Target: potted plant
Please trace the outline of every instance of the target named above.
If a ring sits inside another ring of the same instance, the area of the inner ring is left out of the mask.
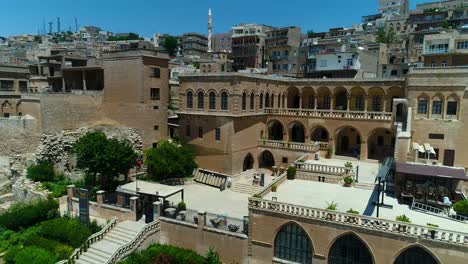
[[[329,203],[327,201],[327,207],[325,209],[329,211],[336,211],[337,209],[337,203],[336,203],[333,201]],[[327,213],[326,218],[328,220],[333,220],[334,214],[331,213]]]
[[[349,162],[345,162],[344,166],[347,174],[349,174],[353,168],[353,164],[352,163],[348,161]]]
[[[396,219],[398,221],[406,223],[411,223],[410,219],[405,215],[403,214],[404,215],[397,216]],[[398,229],[398,231],[402,232],[406,232],[407,226],[402,224],[399,224]]]
[[[332,158],[333,154],[333,147],[330,145],[328,145],[327,150],[327,158],[330,159]]]
[[[287,179],[290,180],[294,180],[296,176],[296,168],[294,167],[289,167],[287,171]]]
[[[346,187],[350,187],[354,181],[352,177],[350,176],[348,176],[344,178],[344,186]]]
[[[278,185],[274,184],[271,186],[271,190],[272,192],[276,192],[277,190],[277,186]]]
[[[177,207],[179,211],[186,211],[186,206],[185,202],[182,201],[178,203]]]
[[[348,222],[354,223],[357,222],[357,217],[349,216],[347,218]],[[347,211],[347,213],[352,214],[359,214],[359,212],[351,208]]]

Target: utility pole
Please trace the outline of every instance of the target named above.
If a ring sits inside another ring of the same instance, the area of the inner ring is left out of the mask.
[[[75,32],[78,32],[79,30],[78,26],[78,22],[77,17],[74,17],[75,25]]]
[[[57,17],[57,33],[60,33],[61,31],[61,22],[60,19],[61,21],[60,17]]]
[[[52,29],[53,25],[53,22],[51,21],[47,24],[49,24],[49,34],[52,35],[52,33],[53,27]]]
[[[43,20],[43,30],[42,31],[44,37],[47,33],[46,32],[46,25],[44,17]]]

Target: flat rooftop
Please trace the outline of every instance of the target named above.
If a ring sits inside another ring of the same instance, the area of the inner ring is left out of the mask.
[[[138,180],[119,186],[116,191],[119,192],[136,195],[136,189],[138,186],[138,193],[146,194],[151,195],[157,195],[161,197],[167,197],[179,192],[185,188],[179,186],[175,186],[165,185],[153,182]]]
[[[345,212],[352,208],[357,211],[362,215],[376,217],[377,209],[373,203],[377,198],[377,192],[372,190],[362,189],[350,187],[344,187],[340,185],[301,180],[288,180],[278,186],[277,192],[271,192],[263,198],[267,200],[272,200],[272,197],[276,197],[278,202],[286,203],[313,208],[324,209],[332,202],[337,203],[337,212]],[[428,214],[423,213],[411,210],[408,205],[398,203],[397,199],[386,195],[383,202],[387,205],[392,205],[393,209],[379,207],[380,213],[379,217],[388,220],[394,220],[398,216],[404,214],[410,219],[412,223],[425,226],[429,223],[433,224],[437,224],[439,228],[456,231],[467,230],[468,224],[463,223]]]

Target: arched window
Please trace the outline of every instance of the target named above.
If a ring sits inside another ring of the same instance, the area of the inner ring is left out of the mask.
[[[282,108],[285,108],[285,96],[283,93],[282,100]]]
[[[245,92],[242,94],[242,110],[245,111],[246,109],[246,100],[247,100],[246,96],[247,96]]]
[[[277,101],[277,107],[280,108],[281,108],[281,96],[279,93]]]
[[[227,92],[222,92],[221,97],[221,110],[228,110],[228,96]]]
[[[377,95],[372,97],[372,110],[376,112],[380,112],[382,108],[382,100],[381,96],[380,96]]]
[[[192,109],[193,107],[193,94],[190,90],[188,93],[187,91],[187,99],[186,97],[187,102],[185,103],[187,103],[187,107],[188,109]]]
[[[255,102],[254,100],[255,96],[254,93],[251,93],[250,98],[250,110],[253,111],[254,111],[255,106]]]
[[[273,93],[271,96],[271,102],[270,107],[273,108],[274,108],[275,95]]]
[[[216,94],[214,92],[210,92],[209,97],[209,109],[211,110],[215,110],[216,108]]]
[[[266,93],[265,98],[265,107],[270,107],[270,97],[268,93]]]
[[[263,94],[260,94],[259,101],[259,109],[263,109]]]
[[[420,263],[429,264],[436,264],[438,263],[431,254],[430,254],[426,251],[420,247],[416,246],[415,246],[408,249],[407,249],[398,256],[395,261],[394,264],[416,264]]]
[[[420,114],[427,114],[427,105],[428,103],[426,98],[422,97],[421,96],[418,100],[417,113]]]
[[[440,115],[442,114],[443,106],[443,102],[442,98],[438,97],[434,97],[432,100],[432,115]]]
[[[349,234],[342,237],[335,241],[330,250],[328,256],[328,264],[340,264],[344,263],[349,264],[373,264],[373,260],[367,247],[359,238],[354,235]]]
[[[312,247],[310,239],[302,228],[296,224],[289,224],[282,227],[280,231],[277,233],[274,244],[274,257],[279,259],[296,263],[306,264],[310,264],[312,261]]]
[[[457,115],[458,105],[457,99],[453,97],[449,97],[447,100],[447,105],[446,114],[448,119],[455,119]]]
[[[198,105],[196,106],[198,106],[198,110],[203,110],[204,108],[204,93],[200,91],[199,93],[198,91],[197,101]]]

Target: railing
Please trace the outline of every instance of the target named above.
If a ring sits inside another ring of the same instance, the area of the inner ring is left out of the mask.
[[[110,258],[106,263],[116,263],[129,255],[134,252],[147,237],[152,234],[159,231],[159,227],[160,225],[159,221],[153,221],[145,226],[137,235],[136,237],[127,243],[121,246]]]
[[[462,222],[468,221],[468,217],[463,216],[456,214],[452,215],[448,214],[448,211],[428,205],[421,203],[413,201],[411,208],[413,210],[417,210],[439,216],[440,217],[457,221]]]
[[[400,222],[365,216],[318,209],[273,201],[265,200],[259,198],[249,197],[249,209],[271,212],[280,214],[300,217],[308,219],[313,219],[325,222],[351,226],[377,231],[412,237],[420,237],[436,241],[461,245],[468,246],[468,233],[462,233],[425,226],[421,226],[404,222]]]
[[[259,139],[258,142],[258,146],[277,148],[285,149],[302,151],[309,152],[316,152],[320,150],[323,150],[328,148],[328,143],[321,142],[309,143],[288,142],[284,141],[271,140],[263,139]]]
[[[271,192],[271,187],[274,185],[278,186],[282,183],[287,179],[287,172],[284,172],[284,173],[277,177],[268,185],[264,187],[254,194],[253,197],[258,197],[260,198],[265,196],[269,193]]]
[[[348,174],[353,170],[350,168],[343,167],[337,166],[332,166],[328,165],[316,164],[300,162],[296,162],[295,165],[298,170],[309,172],[321,173],[340,176],[343,175]]]
[[[449,49],[447,48],[440,48],[436,49],[426,49],[424,52],[424,54],[444,54],[448,53]]]
[[[313,117],[324,118],[328,118],[339,119],[343,118],[346,119],[375,120],[392,121],[392,112],[381,112],[359,111],[333,110],[307,109],[292,109],[284,108],[286,109],[265,108],[263,113],[271,114],[291,116]]]
[[[63,260],[57,263],[57,264],[61,263],[61,264],[65,263],[70,264],[75,263],[75,260],[79,259],[79,257],[84,251],[85,253],[90,246],[90,245],[96,242],[101,240],[104,236],[106,234],[117,224],[118,219],[117,217],[113,217],[102,229],[89,237],[83,244],[80,248],[75,249],[71,256],[70,256],[68,260]]]
[[[205,225],[211,227],[222,230],[237,233],[247,233],[247,230],[244,230],[245,228],[244,220],[223,215],[210,213],[206,213],[205,217],[206,221]]]

